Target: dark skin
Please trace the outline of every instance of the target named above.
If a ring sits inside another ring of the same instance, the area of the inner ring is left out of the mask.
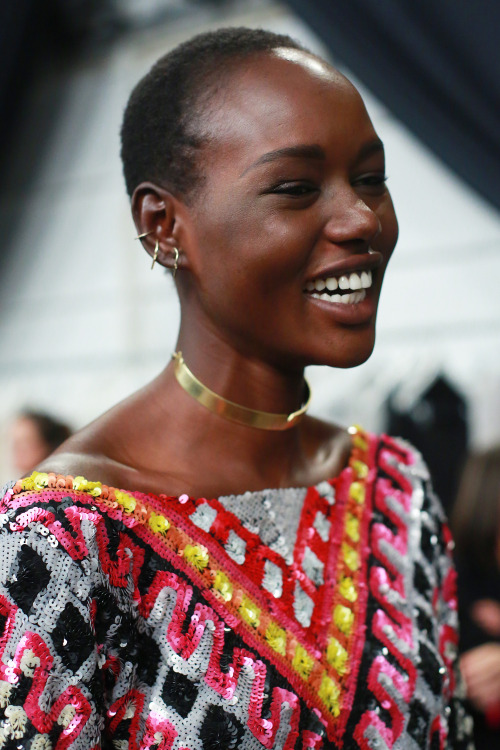
[[[138,233],[151,232],[143,242],[150,255],[159,241],[159,264],[172,268],[174,245],[181,251],[176,282],[181,305],[181,324],[177,347],[196,376],[219,395],[250,408],[283,414],[298,409],[304,394],[303,368],[311,363],[348,368],[366,360],[374,345],[376,308],[384,271],[397,239],[397,224],[390,196],[385,186],[383,150],[358,93],[339,73],[307,53],[281,50],[258,56],[234,71],[204,122],[206,140],[200,156],[204,178],[202,186],[188,202],[149,182],[137,186],[131,206]],[[346,430],[308,416],[291,429],[279,433],[237,425],[209,412],[179,387],[170,363],[155,380],[70,439],[40,469],[82,476],[124,489],[170,495],[215,496],[276,487],[308,486],[337,475],[346,464],[351,444]],[[361,305],[321,303],[303,292],[309,280],[359,269],[373,269],[373,285]]]

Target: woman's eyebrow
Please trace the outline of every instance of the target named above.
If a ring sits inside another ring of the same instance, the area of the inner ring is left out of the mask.
[[[378,138],[362,146],[358,154],[357,161],[361,161],[378,152],[382,152],[382,155],[384,155],[384,145],[382,141]]]
[[[248,171],[262,164],[270,162],[284,157],[301,158],[326,159],[325,151],[318,145],[301,144],[296,146],[284,147],[264,154],[241,173],[240,177],[244,176]]]

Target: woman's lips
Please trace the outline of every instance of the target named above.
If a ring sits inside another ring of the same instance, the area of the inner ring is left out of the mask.
[[[376,301],[377,295],[372,291],[376,270],[383,262],[383,257],[381,253],[374,251],[358,255],[353,255],[329,266],[318,270],[314,276],[305,282],[303,292],[310,301],[323,308],[330,309],[338,321],[354,325],[368,322],[376,311]]]
[[[325,312],[330,317],[338,323],[353,326],[367,324],[374,320],[377,306],[376,301],[376,296],[369,291],[363,290],[360,292],[353,292],[343,295],[323,295],[307,293],[305,296],[310,304]]]
[[[366,292],[364,289],[358,292],[353,292],[345,294],[331,294],[324,293],[320,294],[316,293],[311,293],[310,297],[323,300],[329,303],[350,304],[358,304],[366,298]]]
[[[353,298],[348,300],[354,303],[360,301],[366,297],[365,290],[371,288],[373,281],[372,270],[363,271],[357,272],[353,272],[348,275],[344,274],[338,276],[330,276],[326,278],[318,278],[308,281],[305,286],[304,292],[313,296],[328,299],[335,297],[335,301],[341,301],[340,298]]]
[[[364,270],[323,278],[319,277],[307,282],[304,294],[314,303],[324,308],[329,308],[339,321],[351,325],[363,324],[369,321],[375,313],[376,305],[373,296],[370,292],[373,284],[373,274],[371,270]]]

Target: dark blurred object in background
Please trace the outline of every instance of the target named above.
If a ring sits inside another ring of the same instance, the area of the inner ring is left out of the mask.
[[[474,712],[474,721],[476,750],[491,750],[500,747],[500,445],[469,456],[463,472],[456,501],[451,518],[451,526],[456,542],[456,557],[458,580],[461,666]]]
[[[287,0],[287,4],[317,33],[337,60],[341,60],[372,92],[436,154],[484,197],[500,209],[500,59],[499,53],[500,7],[498,0],[476,0],[472,3],[452,0],[350,0],[346,3],[329,0]],[[408,174],[408,186],[412,184]]]
[[[449,515],[455,499],[460,476],[467,451],[468,441],[467,406],[464,398],[444,376],[438,375],[410,400],[401,398],[398,389],[390,395],[387,404],[387,419],[386,430],[389,434],[402,437],[410,441],[422,454],[429,468],[434,488],[445,509]]]
[[[8,169],[17,148],[20,126],[28,113],[26,106],[32,89],[48,72],[58,68],[63,68],[66,62],[79,54],[90,45],[98,46],[108,42],[124,30],[125,24],[117,13],[113,0],[22,0],[3,0],[0,6],[0,189],[4,187],[4,174]],[[57,108],[56,103],[49,100],[39,126],[37,137],[38,150],[43,151],[44,133],[49,130]]]
[[[105,53],[111,43],[124,33],[143,28],[151,27],[206,6],[220,10],[232,4],[231,0],[147,0],[78,0],[1,0],[0,10],[0,192],[5,186],[5,182],[14,179],[16,189],[22,189],[29,184],[43,150],[46,135],[56,120],[67,82],[64,71],[69,63],[80,56]],[[44,78],[50,79],[51,85],[38,96],[47,97],[46,106],[35,106],[35,116],[28,106],[31,92]],[[34,116],[37,122],[36,149],[26,143],[26,133],[34,134],[25,120]],[[17,164],[16,153],[27,149],[31,152]],[[7,232],[2,226],[3,247]]]

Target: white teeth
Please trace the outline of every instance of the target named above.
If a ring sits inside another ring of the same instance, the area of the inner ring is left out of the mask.
[[[350,304],[357,304],[366,298],[366,292],[363,288],[362,290],[342,295],[338,294],[329,295],[328,293],[321,293],[313,292],[310,296],[317,299],[331,303]]]
[[[349,280],[350,288],[353,290],[357,290],[361,289],[362,285],[361,283],[361,279],[358,273],[351,273]]]
[[[356,292],[362,290],[370,288],[373,282],[371,271],[362,271],[360,272],[353,272],[349,275],[343,275],[339,278],[331,276],[325,279],[321,278],[308,281],[305,285],[305,291],[312,293],[315,292],[322,293],[325,289],[331,292],[339,289],[346,291]]]
[[[338,283],[340,289],[345,290],[349,289],[349,279],[347,276],[343,275],[344,276],[341,276]]]
[[[330,277],[326,279],[326,288],[331,291],[335,291],[338,287],[338,282],[336,278],[334,277]]]
[[[372,275],[371,271],[366,272],[364,270],[361,274],[361,285],[363,289],[370,288],[372,284]]]

